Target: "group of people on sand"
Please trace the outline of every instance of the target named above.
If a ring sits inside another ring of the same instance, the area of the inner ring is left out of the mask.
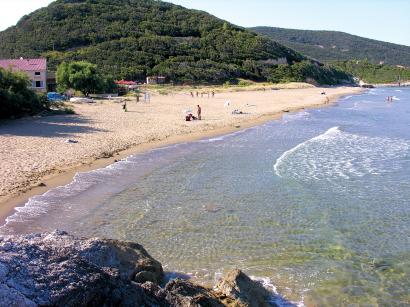
[[[197,117],[192,114],[192,112],[187,112],[186,117],[185,115],[185,119],[186,121],[201,120],[202,118],[201,116],[202,110],[200,106],[201,105],[197,105]]]
[[[215,96],[215,92],[214,91],[210,92],[209,91],[205,93],[203,92],[199,93],[197,90],[197,93],[196,91],[194,96],[194,93],[194,92],[191,91],[190,94],[193,99],[195,96],[198,97],[199,97],[200,94],[202,99],[204,95],[207,95],[208,99],[209,99],[212,94],[212,98],[216,97]]]
[[[387,96],[386,99],[387,102],[393,102],[393,100],[394,96]]]
[[[186,121],[201,120],[202,118],[202,109],[199,104],[198,106],[197,104],[197,116],[195,116],[191,113],[193,112],[187,112],[185,118]],[[122,109],[126,112],[128,111],[127,108],[127,103],[125,100],[122,105]]]

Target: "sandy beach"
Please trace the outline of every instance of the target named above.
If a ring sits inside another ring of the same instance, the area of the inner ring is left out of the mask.
[[[77,171],[89,170],[104,166],[133,153],[168,144],[202,138],[213,135],[221,134],[261,123],[278,117],[285,112],[290,112],[306,108],[318,107],[336,101],[340,96],[359,93],[362,89],[349,87],[323,88],[310,87],[306,85],[301,88],[274,90],[270,89],[255,91],[229,91],[217,92],[214,98],[206,96],[191,98],[189,91],[169,93],[165,95],[157,92],[152,94],[150,103],[138,102],[133,98],[128,101],[128,112],[123,111],[121,103],[113,101],[102,100],[92,104],[73,104],[76,115],[62,115],[21,119],[12,121],[0,122],[0,152],[1,156],[0,169],[1,176],[0,189],[0,215],[7,215],[12,208],[12,204],[22,202],[32,194],[41,193],[54,186],[69,182]],[[202,121],[184,121],[184,111],[190,109],[195,114],[198,103],[202,108]],[[244,114],[232,115],[234,109],[241,110]],[[72,140],[77,143],[68,143],[67,140]],[[323,90],[327,95],[320,95]],[[226,106],[228,99],[231,103]]]

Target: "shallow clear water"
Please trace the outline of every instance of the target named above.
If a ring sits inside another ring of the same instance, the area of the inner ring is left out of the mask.
[[[102,236],[139,242],[170,271],[185,272],[204,281],[211,281],[227,269],[237,267],[254,276],[270,281],[287,300],[318,305],[369,305],[400,306],[410,304],[410,88],[373,89],[365,94],[342,99],[337,106],[289,114],[280,120],[218,138],[173,146],[133,156],[107,168],[78,175],[70,185],[52,190],[44,195],[35,197],[10,218],[3,232],[26,232],[61,229],[84,236]],[[392,104],[385,101],[385,96],[396,96]]]

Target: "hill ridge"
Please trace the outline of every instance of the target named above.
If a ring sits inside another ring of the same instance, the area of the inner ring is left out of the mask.
[[[382,62],[393,65],[401,65],[410,67],[410,46],[381,41],[352,34],[341,31],[321,30],[309,30],[289,29],[277,27],[258,26],[249,29],[259,34],[264,35],[308,56],[323,62],[328,62],[346,60],[362,60],[366,59],[375,64]]]

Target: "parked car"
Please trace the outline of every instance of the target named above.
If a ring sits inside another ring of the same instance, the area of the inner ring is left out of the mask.
[[[67,99],[67,97],[58,93],[54,92],[48,92],[47,94],[47,98],[48,100],[53,102],[56,101],[63,101]]]

